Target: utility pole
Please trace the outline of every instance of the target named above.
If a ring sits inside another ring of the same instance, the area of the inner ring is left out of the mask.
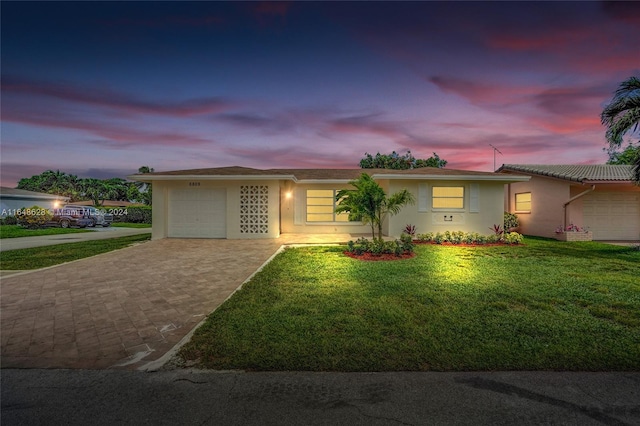
[[[501,153],[499,154],[503,155],[501,151],[497,148],[491,144],[489,144],[493,149],[493,169],[494,173],[496,170],[496,152]]]

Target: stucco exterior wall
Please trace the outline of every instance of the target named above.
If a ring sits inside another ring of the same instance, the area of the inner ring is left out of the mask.
[[[226,189],[226,238],[231,239],[264,238],[277,238],[280,234],[279,218],[280,208],[279,204],[280,198],[280,185],[278,181],[203,181],[155,181],[153,184],[152,239],[168,238],[169,214],[169,193],[172,188],[188,188],[190,183],[199,183],[198,188],[204,189],[209,188],[213,189],[222,188]],[[240,188],[244,185],[250,186],[261,185],[268,186],[268,233],[261,234],[241,233],[240,228]]]
[[[280,213],[282,233],[301,233],[320,234],[341,233],[368,234],[372,231],[369,225],[364,225],[359,222],[355,223],[343,222],[319,222],[315,223],[306,221],[306,191],[309,189],[330,189],[334,190],[347,189],[353,189],[353,187],[347,184],[294,184],[293,182],[282,181],[280,190],[281,208]]]
[[[388,235],[399,237],[407,224],[415,225],[417,233],[453,231],[476,232],[486,235],[491,234],[491,228],[493,224],[503,224],[503,216],[504,184],[492,182],[467,182],[439,180],[435,181],[420,181],[389,180],[389,195],[405,188],[413,194],[416,200],[416,204],[405,207],[399,214],[389,217]],[[437,209],[432,207],[432,186],[464,186],[464,207],[460,209]],[[422,197],[426,196],[426,200],[421,201],[420,184],[425,186],[422,191]],[[474,192],[473,197],[477,199],[472,202],[472,192]]]
[[[571,198],[570,183],[558,179],[533,176],[529,182],[517,182],[506,185],[505,198],[505,210],[517,214],[520,225],[520,233],[530,235],[555,238],[555,230],[563,225],[564,215],[563,204]],[[531,192],[531,211],[529,212],[515,210],[515,194]],[[578,220],[578,213],[574,213],[574,218],[568,210],[568,223],[573,219]]]

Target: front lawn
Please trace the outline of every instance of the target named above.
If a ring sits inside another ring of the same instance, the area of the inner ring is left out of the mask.
[[[229,300],[213,313],[177,355],[187,365],[219,369],[343,371],[506,370],[640,370],[640,253],[637,249],[594,243],[566,243],[543,239],[527,238],[524,246],[468,247],[418,245],[414,259],[385,262],[363,262],[343,256],[344,247],[309,247],[288,249],[277,257]]]
[[[0,252],[0,269],[5,270],[29,270],[42,268],[100,254],[129,246],[137,243],[146,241],[150,239],[150,234],[123,237],[53,245],[49,246],[12,250]]]
[[[66,234],[74,233],[91,232],[91,231],[83,229],[55,228],[56,227],[36,229],[28,229],[18,225],[0,225],[0,238],[13,238],[35,236]]]

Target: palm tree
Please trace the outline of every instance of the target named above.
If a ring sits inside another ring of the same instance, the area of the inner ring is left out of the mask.
[[[630,131],[635,133],[638,129],[640,120],[640,78],[633,76],[622,82],[616,91],[612,100],[604,109],[601,115],[601,123],[607,127],[606,136],[608,142],[611,148],[620,147],[623,140],[623,136]],[[634,175],[633,179],[640,184],[640,158],[637,158],[634,163]]]
[[[349,182],[356,189],[344,189],[339,191],[336,195],[336,200],[338,204],[335,209],[336,213],[349,213],[349,220],[360,220],[366,224],[370,224],[372,232],[372,237],[376,239],[375,230],[377,226],[378,232],[378,238],[382,241],[382,229],[384,220],[389,214],[393,215],[399,213],[402,207],[408,204],[413,204],[415,201],[413,194],[405,189],[392,195],[388,198],[383,189],[367,173],[362,173],[358,179]]]

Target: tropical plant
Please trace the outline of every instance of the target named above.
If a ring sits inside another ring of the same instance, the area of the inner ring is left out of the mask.
[[[415,225],[407,224],[401,233],[409,235],[410,237],[414,237],[416,233],[416,229]]]
[[[607,127],[605,135],[610,148],[620,147],[623,141],[623,136],[630,132],[635,133],[638,131],[640,119],[640,78],[633,76],[622,82],[615,92],[612,100],[604,109],[601,114],[601,123]],[[634,180],[640,184],[640,155],[634,161]]]
[[[501,239],[504,232],[504,230],[502,227],[502,225],[496,224],[494,224],[493,227],[488,228],[493,231],[495,236],[499,238],[497,239]]]
[[[358,179],[349,182],[356,189],[344,189],[337,192],[336,197],[337,205],[335,209],[335,213],[349,213],[349,220],[361,220],[362,222],[371,226],[372,238],[376,239],[376,227],[378,231],[378,239],[382,240],[382,229],[385,218],[389,215],[393,215],[398,214],[402,207],[408,204],[413,204],[415,201],[413,194],[404,189],[388,197],[381,186],[366,173],[362,173]]]

